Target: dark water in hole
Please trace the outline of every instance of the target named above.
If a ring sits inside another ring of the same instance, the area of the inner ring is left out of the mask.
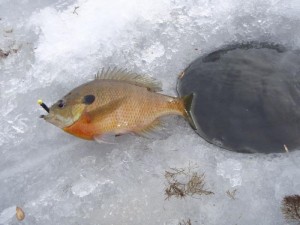
[[[228,46],[224,48],[197,59],[186,68],[183,77],[179,79],[177,89],[180,96],[187,95],[193,91],[196,95],[193,112],[198,128],[197,133],[209,142],[227,149],[239,152],[259,152],[266,153],[291,151],[300,148],[300,56],[299,52],[288,50],[281,46],[267,43],[247,43]]]

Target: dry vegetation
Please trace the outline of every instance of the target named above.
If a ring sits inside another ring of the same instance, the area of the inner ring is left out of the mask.
[[[231,191],[229,190],[227,190],[226,193],[230,199],[231,198],[233,200],[237,199],[235,198],[236,196],[237,189],[235,189]]]
[[[16,218],[20,221],[21,221],[25,218],[25,214],[23,210],[19,207],[16,207]]]
[[[178,225],[192,225],[191,221],[189,218],[188,220],[184,221],[186,220],[182,220],[181,223],[180,221]]]
[[[179,198],[183,198],[187,196],[204,195],[206,195],[215,194],[211,191],[209,191],[205,189],[205,177],[204,173],[200,174],[197,172],[193,172],[191,167],[186,168],[172,168],[168,171],[165,172],[165,177],[167,181],[167,188],[165,189],[166,199],[168,199],[173,196]]]
[[[298,195],[293,195],[291,196],[285,196],[282,202],[282,208],[281,206],[282,213],[283,213],[286,220],[290,220],[299,222],[300,225],[300,196]]]
[[[18,49],[12,49],[8,51],[3,51],[5,50],[0,49],[0,59],[3,58],[3,59],[8,57],[11,53],[17,53],[18,51]]]
[[[6,58],[10,53],[11,52],[3,51],[1,48],[0,51],[0,58]]]

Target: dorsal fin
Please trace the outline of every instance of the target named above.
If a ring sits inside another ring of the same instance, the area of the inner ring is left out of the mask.
[[[128,71],[125,69],[119,69],[115,67],[115,68],[111,69],[109,68],[105,71],[104,68],[96,74],[95,79],[106,80],[115,80],[124,81],[138,86],[145,87],[150,91],[155,92],[163,91],[162,90],[162,86],[160,82],[151,77],[144,75],[142,75]]]

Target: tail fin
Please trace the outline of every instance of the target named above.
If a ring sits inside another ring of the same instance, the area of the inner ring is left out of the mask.
[[[193,119],[192,112],[192,106],[194,95],[194,93],[192,93],[190,94],[183,97],[182,96],[183,105],[184,103],[185,112],[185,116],[189,123],[191,127],[195,130],[197,130],[196,124],[195,123]]]

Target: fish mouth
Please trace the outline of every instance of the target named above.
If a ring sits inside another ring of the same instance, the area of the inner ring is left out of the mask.
[[[49,109],[48,114],[45,115],[45,114],[39,116],[39,118],[46,120],[46,121],[53,117],[53,114],[49,112],[51,111]]]
[[[45,115],[40,115],[40,119],[41,118],[50,123],[56,126],[61,127],[61,123],[54,115],[49,112],[49,114]]]
[[[41,115],[40,118],[44,119],[46,121],[62,129],[69,126],[73,124],[75,122],[70,118],[65,118],[61,116],[57,115],[54,114],[50,112],[49,114],[45,115]]]
[[[49,121],[52,121],[54,117],[52,114],[52,117],[50,113],[46,115],[40,115],[39,118],[41,118],[45,120],[47,120],[45,121],[52,123]]]

